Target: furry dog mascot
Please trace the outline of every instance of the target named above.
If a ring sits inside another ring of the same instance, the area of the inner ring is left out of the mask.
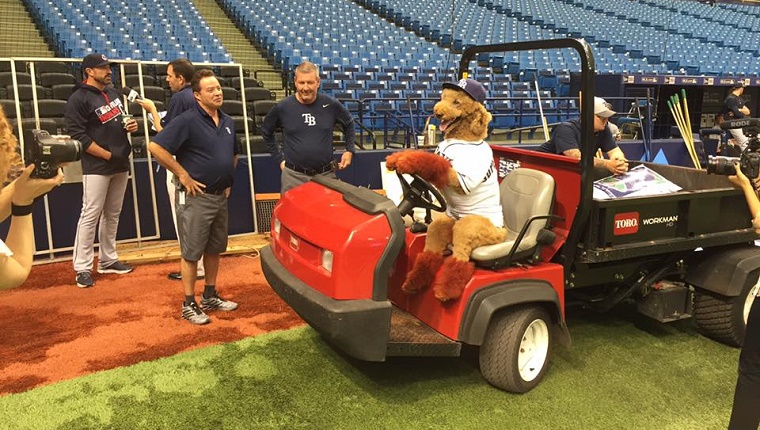
[[[413,293],[432,285],[436,297],[443,302],[459,298],[474,272],[474,265],[470,260],[470,252],[477,247],[505,241],[506,235],[492,150],[484,140],[491,117],[484,105],[486,91],[480,83],[471,79],[463,79],[456,83],[444,83],[441,99],[434,107],[434,115],[440,122],[440,129],[444,134],[445,140],[438,145],[434,154],[424,151],[405,151],[392,154],[386,158],[386,167],[404,174],[417,174],[439,188],[446,199],[448,206],[445,216],[436,218],[429,226],[424,251],[418,255],[402,287],[405,292]],[[453,246],[453,254],[447,259],[443,254],[450,242]]]

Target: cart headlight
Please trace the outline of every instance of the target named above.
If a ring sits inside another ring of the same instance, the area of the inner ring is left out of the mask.
[[[321,266],[327,271],[331,273],[332,272],[333,262],[333,256],[334,256],[332,252],[328,250],[322,250],[322,257]]]
[[[273,224],[273,228],[275,233],[279,235],[280,234],[281,226],[279,219],[275,218]]]

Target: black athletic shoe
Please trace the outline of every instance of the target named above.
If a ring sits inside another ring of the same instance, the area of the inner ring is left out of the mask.
[[[94,282],[90,272],[88,271],[84,271],[76,273],[76,283],[79,288],[88,288],[93,286]]]
[[[125,274],[130,273],[133,269],[133,267],[125,263],[118,261],[116,261],[106,267],[98,267],[98,273],[103,274]]]

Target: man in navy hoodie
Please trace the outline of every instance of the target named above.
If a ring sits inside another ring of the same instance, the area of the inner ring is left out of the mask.
[[[83,59],[82,67],[85,80],[75,90],[67,102],[65,116],[70,136],[82,143],[83,201],[81,214],[78,222],[73,257],[73,266],[76,273],[76,283],[81,289],[95,285],[92,276],[94,253],[94,240],[96,227],[99,223],[98,237],[99,241],[98,273],[126,274],[132,271],[132,267],[118,260],[116,248],[116,234],[129,174],[129,156],[132,150],[126,133],[136,132],[139,124],[133,119],[125,120],[125,110],[121,100],[121,93],[112,87],[110,62],[103,54],[90,54]]]

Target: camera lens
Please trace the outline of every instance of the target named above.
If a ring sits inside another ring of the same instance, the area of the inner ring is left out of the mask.
[[[739,158],[735,157],[713,156],[708,156],[707,171],[708,174],[725,175],[732,175],[737,174],[733,163],[739,162]]]

